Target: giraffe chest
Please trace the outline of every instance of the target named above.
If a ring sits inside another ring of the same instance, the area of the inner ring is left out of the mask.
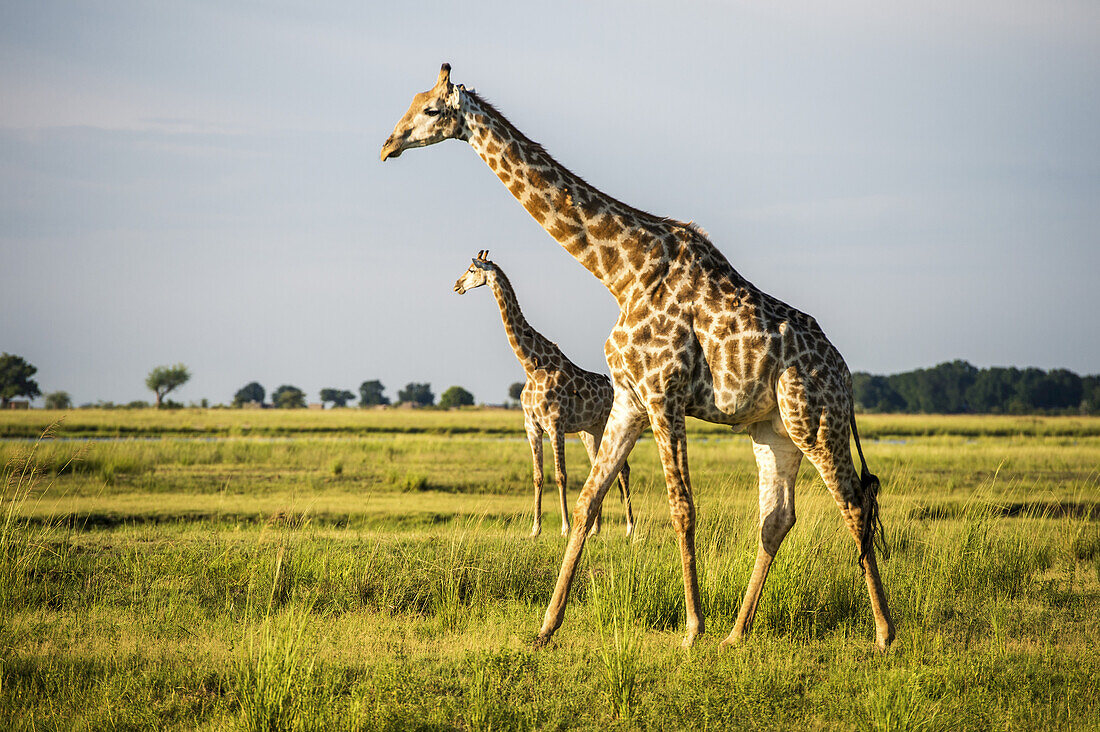
[[[682,400],[690,394],[691,375],[700,356],[699,343],[692,332],[689,318],[686,312],[677,308],[675,313],[638,308],[628,313],[623,312],[605,344],[605,355],[615,383],[630,389],[645,402],[656,396],[674,396]]]

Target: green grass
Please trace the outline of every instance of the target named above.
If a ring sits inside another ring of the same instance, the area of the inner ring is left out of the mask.
[[[852,541],[817,476],[804,464],[798,483],[798,521],[774,563],[748,643],[722,654],[716,645],[731,629],[755,555],[755,469],[747,438],[726,432],[696,432],[689,448],[699,516],[699,569],[707,632],[690,652],[678,648],[684,622],[682,581],[660,468],[651,439],[643,439],[632,456],[637,536],[628,542],[617,498],[607,499],[603,535],[589,543],[564,624],[547,650],[531,650],[565,548],[550,509],[541,540],[524,538],[531,522],[530,463],[525,440],[494,426],[515,417],[508,413],[400,413],[389,431],[347,424],[387,413],[262,413],[266,432],[182,437],[177,427],[245,413],[105,412],[79,429],[127,435],[126,416],[155,439],[0,442],[4,471],[0,544],[0,727],[18,729],[791,729],[1095,729],[1100,727],[1100,629],[1100,439],[1089,420],[997,418],[983,428],[978,418],[881,418],[879,439],[864,437],[869,460],[883,481],[883,518],[892,555],[880,563],[899,638],[887,655],[874,652],[872,620]],[[567,446],[572,503],[588,469],[580,444]],[[477,429],[465,433],[445,426],[466,419]],[[33,425],[5,415],[0,425]]]
[[[448,410],[426,409],[385,409],[275,410],[211,409],[192,408],[175,410],[131,409],[28,410],[0,412],[0,437],[36,439],[48,426],[63,418],[58,434],[70,437],[189,437],[325,436],[387,434],[482,435],[525,436],[522,413],[519,409],[467,408]],[[1017,436],[1100,437],[1100,416],[1062,417],[990,415],[918,415],[860,414],[858,427],[863,438],[927,437],[936,435],[1012,437]],[[688,432],[697,435],[727,435],[729,428],[688,418]]]

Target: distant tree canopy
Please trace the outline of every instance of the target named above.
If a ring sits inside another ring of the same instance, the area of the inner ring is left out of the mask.
[[[355,395],[350,391],[331,388],[325,388],[320,391],[320,396],[322,403],[333,402],[335,407],[346,407],[348,401],[354,399]]]
[[[390,404],[390,399],[383,394],[384,388],[383,384],[378,380],[369,380],[362,383],[359,388],[360,398],[359,406],[377,406]]]
[[[1035,368],[997,368],[979,369],[964,361],[958,360],[923,369],[886,376],[857,372],[852,374],[854,399],[858,409],[874,412],[944,413],[1081,413],[1100,414],[1100,375],[1081,377],[1065,368],[1046,371]]]
[[[306,407],[306,402],[305,393],[300,389],[294,386],[288,385],[282,385],[275,390],[272,394],[272,402],[276,408],[289,409]]]
[[[9,401],[20,396],[33,399],[41,394],[38,384],[32,377],[37,372],[37,368],[18,356],[4,352],[0,356],[0,406],[7,407]]]
[[[244,404],[254,402],[262,404],[266,395],[264,387],[257,382],[253,381],[238,390],[234,396],[233,402],[233,406],[238,407]]]
[[[430,406],[434,404],[435,396],[431,391],[429,383],[419,383],[409,382],[403,390],[399,390],[397,395],[400,402],[415,403],[424,406]]]
[[[72,399],[68,392],[64,391],[56,391],[45,395],[45,409],[66,410],[72,408]]]
[[[161,408],[163,397],[188,381],[191,375],[186,366],[181,363],[171,366],[160,366],[153,369],[148,375],[145,382],[148,389],[154,391],[156,398],[156,406]]]
[[[450,387],[440,396],[439,407],[448,408],[463,406],[472,406],[475,402],[474,397],[469,391],[458,385]]]
[[[508,389],[508,394],[511,399],[517,401],[521,399],[523,389],[525,385],[524,382],[515,382],[510,385]]]

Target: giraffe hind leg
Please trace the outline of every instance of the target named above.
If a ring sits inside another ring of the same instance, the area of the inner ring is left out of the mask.
[[[632,536],[634,527],[634,519],[631,502],[630,493],[630,467],[628,462],[624,462],[618,477],[618,481],[621,499],[623,503],[626,519],[626,536]]]
[[[565,435],[559,424],[550,424],[549,435],[553,451],[556,479],[559,495],[559,500],[562,522],[561,534],[563,537],[568,535],[570,528],[566,491],[567,487],[567,474],[564,451],[565,443]]]
[[[525,426],[532,456],[533,468],[534,505],[534,517],[530,537],[537,537],[541,532],[542,511],[541,506],[544,480],[543,471],[543,430],[538,424],[528,420]]]
[[[874,525],[878,510],[877,490],[865,491],[853,464],[850,446],[850,410],[837,409],[823,409],[813,412],[797,410],[783,415],[784,423],[794,439],[818,472],[837,505],[848,529],[856,543],[869,596],[876,628],[876,645],[883,651],[892,643],[895,633],[884,589],[878,569],[873,544]]]
[[[734,628],[720,646],[726,647],[739,643],[751,630],[762,592],[771,564],[784,538],[795,522],[795,500],[794,489],[802,454],[785,432],[781,434],[768,421],[755,424],[750,431],[759,474],[759,537],[757,557]]]
[[[601,441],[602,434],[585,431],[581,431],[579,435],[589,457],[590,463],[593,467],[596,463],[596,459]],[[599,534],[602,529],[602,501],[597,513],[596,518],[589,532],[589,537]]]

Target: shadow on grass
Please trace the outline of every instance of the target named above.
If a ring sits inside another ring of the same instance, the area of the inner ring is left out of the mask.
[[[1078,501],[1053,501],[1023,501],[1003,503],[990,503],[988,509],[993,516],[1016,518],[1076,518],[1090,520],[1100,520],[1100,502]],[[921,506],[914,509],[909,514],[911,518],[921,520],[937,520],[960,519],[965,517],[973,510],[964,504],[947,504],[945,505]]]

